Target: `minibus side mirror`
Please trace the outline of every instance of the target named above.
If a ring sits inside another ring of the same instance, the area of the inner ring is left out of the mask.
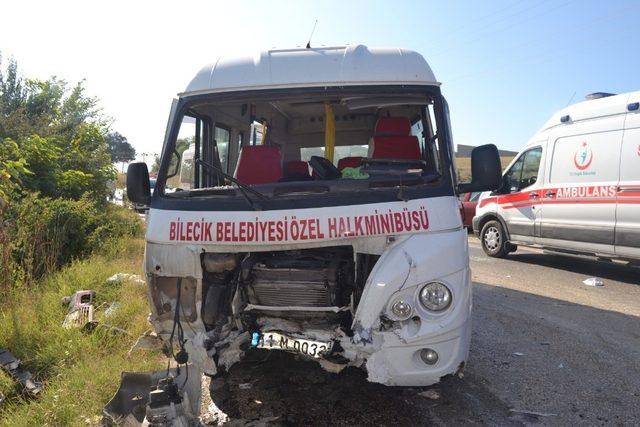
[[[458,192],[461,193],[496,190],[502,187],[502,170],[501,163],[497,147],[492,144],[488,144],[476,147],[472,150],[471,157],[471,165],[472,177],[470,183],[462,183],[458,185]]]
[[[150,179],[147,164],[143,162],[130,163],[127,170],[126,184],[127,190],[127,197],[134,203],[140,204],[148,206],[150,202]]]

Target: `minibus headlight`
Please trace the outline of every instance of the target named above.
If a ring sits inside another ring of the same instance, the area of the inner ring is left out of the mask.
[[[445,310],[450,306],[452,299],[452,294],[448,287],[442,283],[438,282],[428,282],[421,290],[419,296],[420,303],[427,309],[431,311],[438,312]]]
[[[412,308],[410,304],[402,300],[398,300],[392,305],[391,309],[392,313],[400,320],[406,320],[411,316],[412,312]]]

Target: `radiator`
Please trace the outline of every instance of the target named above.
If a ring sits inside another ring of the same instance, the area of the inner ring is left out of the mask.
[[[291,268],[274,268],[257,265],[253,269],[253,280],[249,288],[249,298],[252,303],[260,305],[277,306],[324,307],[334,305],[335,277],[330,277],[330,269],[324,268],[307,268],[303,269]],[[335,276],[335,270],[332,271]]]

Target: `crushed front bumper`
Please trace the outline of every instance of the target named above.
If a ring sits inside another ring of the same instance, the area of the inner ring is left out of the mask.
[[[403,342],[393,333],[385,333],[384,339],[385,343],[383,347],[368,358],[366,364],[369,381],[376,382],[391,386],[427,386],[439,382],[443,376],[456,373],[468,358],[471,329],[471,321],[469,319],[458,328],[436,338],[431,338],[409,344]],[[432,365],[425,363],[420,356],[420,352],[424,349],[431,349],[438,353],[438,360]]]

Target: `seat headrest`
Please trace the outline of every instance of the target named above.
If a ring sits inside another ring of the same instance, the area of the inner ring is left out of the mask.
[[[307,162],[303,161],[290,161],[286,163],[284,172],[285,176],[295,175],[299,175],[310,176],[309,171],[309,166]]]
[[[418,138],[414,136],[377,136],[373,138],[373,149],[372,158],[378,159],[400,159],[419,160],[421,157],[421,153]]]
[[[411,131],[411,124],[409,119],[405,117],[379,117],[376,123],[375,130],[375,135],[380,136],[403,136],[410,135]]]
[[[235,177],[244,184],[263,184],[276,182],[282,178],[282,159],[279,147],[275,146],[270,146],[258,145],[256,146],[245,146],[241,149],[235,174]]]
[[[360,167],[362,162],[362,157],[358,156],[355,156],[351,157],[346,157],[339,159],[337,167],[339,171],[343,171],[346,167],[355,168]]]

